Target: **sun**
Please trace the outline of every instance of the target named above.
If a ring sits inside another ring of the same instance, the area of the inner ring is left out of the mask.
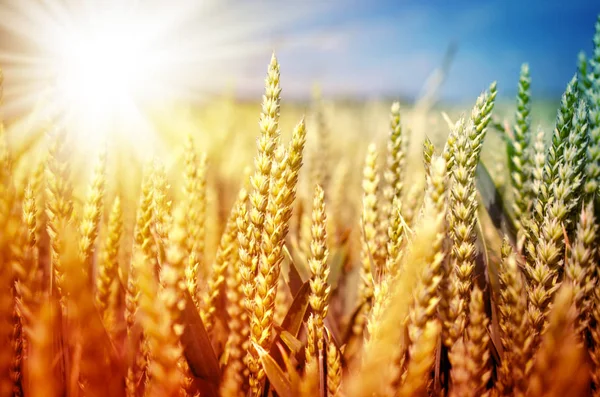
[[[0,65],[4,72],[7,87],[3,109],[6,113],[24,114],[39,106],[52,122],[66,128],[79,144],[93,147],[110,140],[116,134],[139,146],[152,141],[160,146],[167,133],[157,130],[153,116],[166,113],[172,104],[196,105],[220,92],[233,81],[243,93],[253,89],[260,93],[262,74],[249,80],[248,71],[261,70],[251,66],[264,63],[275,49],[273,34],[321,12],[323,7],[308,8],[303,11],[275,6],[275,0],[263,2],[224,2],[217,0],[143,0],[45,0],[5,0],[0,3]],[[247,81],[259,82],[247,87]]]
[[[85,123],[116,118],[143,94],[143,89],[151,84],[151,75],[149,71],[153,66],[150,54],[145,51],[141,43],[133,39],[126,27],[109,20],[74,34],[69,34],[57,42],[54,88],[60,108],[65,109],[65,117],[83,118]]]
[[[141,51],[121,33],[113,30],[106,30],[102,32],[92,32],[88,35],[80,35],[73,37],[68,37],[60,47],[57,65],[56,88],[57,92],[66,106],[74,106],[83,109],[88,109],[92,112],[104,116],[109,115],[118,109],[121,102],[135,95],[136,91],[142,87],[144,82],[144,60]]]
[[[150,45],[152,32],[144,28],[144,24],[135,19],[127,19],[117,11],[100,13],[90,20],[82,19],[85,23],[77,23],[57,33],[53,39],[51,50],[50,65],[51,71],[50,88],[56,116],[82,141],[90,145],[97,146],[104,141],[112,140],[111,134],[115,134],[124,124],[128,124],[133,120],[143,118],[143,100],[151,94],[152,87],[164,77],[159,75],[162,65],[161,59],[155,56]],[[133,128],[126,136],[131,140],[140,141],[142,125]]]

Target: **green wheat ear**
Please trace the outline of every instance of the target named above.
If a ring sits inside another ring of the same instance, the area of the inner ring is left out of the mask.
[[[563,99],[552,143],[545,166],[544,178],[540,198],[535,204],[535,214],[536,224],[531,231],[532,238],[527,243],[529,262],[527,268],[529,283],[528,291],[530,300],[529,316],[535,337],[532,349],[536,349],[537,344],[546,327],[550,304],[560,283],[562,277],[566,245],[565,234],[573,229],[573,218],[582,204],[581,190],[583,179],[583,169],[587,147],[587,114],[585,105],[581,102],[574,108],[573,95],[574,97],[575,78],[568,86]],[[571,114],[571,119],[565,119]]]
[[[513,188],[513,203],[512,207],[514,212],[518,235],[519,239],[524,233],[523,219],[527,216],[529,203],[532,199],[531,192],[526,189],[526,183],[530,179],[531,167],[530,151],[531,137],[531,97],[530,86],[531,80],[529,72],[529,68],[527,64],[522,64],[518,87],[516,120],[516,124],[514,130],[514,136],[507,138],[507,150],[510,175]]]
[[[558,176],[559,169],[559,163],[563,160],[565,148],[571,131],[571,127],[576,106],[577,100],[577,78],[575,75],[568,85],[562,97],[552,138],[552,142],[548,152],[544,174],[544,183],[545,187],[541,191],[540,200],[543,208],[547,204],[553,192],[548,188]]]
[[[585,52],[581,51],[578,55],[577,67],[578,87],[578,92],[580,97],[586,95],[588,91],[592,86],[592,78],[593,78],[590,74],[590,65],[587,58]]]
[[[580,73],[586,73],[585,77],[587,82],[585,91],[583,97],[587,103],[589,108],[588,120],[589,124],[589,141],[587,155],[585,193],[588,199],[594,196],[596,207],[596,211],[600,210],[600,202],[598,199],[598,195],[600,188],[600,15],[596,24],[596,32],[594,38],[594,50],[593,57],[590,59],[586,70]]]
[[[593,38],[594,49],[592,58],[589,63],[592,70],[591,71],[595,80],[600,79],[600,15],[599,13],[595,26],[595,34]]]
[[[423,159],[426,176],[430,176],[430,168],[433,155],[434,155],[435,149],[433,144],[429,137],[426,137],[424,142],[423,145]]]
[[[553,215],[559,218],[558,222],[566,221],[571,222],[573,215],[573,210],[577,208],[579,195],[583,180],[583,169],[587,148],[587,110],[585,104],[580,101],[578,105],[576,92],[577,80],[575,76],[569,83],[562,98],[550,147],[547,154],[544,169],[543,178],[538,197],[534,202],[533,215],[535,225],[531,233],[534,239],[539,232],[545,215],[545,208],[552,202],[556,202],[559,195],[563,202],[559,212]]]

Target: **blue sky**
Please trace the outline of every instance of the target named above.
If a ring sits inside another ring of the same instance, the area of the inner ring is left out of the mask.
[[[440,96],[448,100],[470,101],[496,79],[501,97],[514,97],[521,63],[528,62],[531,68],[533,94],[557,99],[576,70],[577,54],[582,50],[591,53],[595,21],[600,9],[600,0],[285,0],[85,0],[47,0],[1,0],[0,5],[0,65],[4,69],[6,80],[5,94],[17,96],[25,92],[37,93],[52,77],[50,72],[57,40],[53,37],[80,37],[79,27],[87,26],[108,15],[117,15],[126,21],[124,35],[149,33],[145,40],[146,48],[161,64],[162,78],[153,79],[163,88],[168,87],[186,100],[192,100],[233,86],[239,96],[260,99],[265,74],[271,51],[275,50],[280,61],[284,96],[288,98],[309,98],[314,83],[319,83],[325,96],[373,97],[386,96],[413,98],[418,94],[427,78],[440,64],[449,45],[454,42],[458,49]],[[104,19],[105,29],[114,30],[113,18]]]
[[[293,96],[309,95],[311,81],[319,81],[326,95],[376,96],[383,95],[411,97],[417,94],[428,75],[441,63],[446,48],[453,42],[457,44],[458,49],[442,94],[445,99],[467,100],[477,95],[493,80],[497,80],[501,95],[511,96],[515,93],[520,66],[524,61],[530,64],[533,82],[532,87],[534,95],[558,97],[574,73],[579,51],[591,52],[595,21],[600,9],[600,1],[520,0],[491,1],[441,0],[420,1],[416,0],[376,1],[349,0],[332,3],[307,17],[272,30],[269,34],[281,62],[282,83]],[[282,12],[292,14],[303,7],[299,2],[282,2]],[[263,66],[259,64],[248,68],[247,73],[253,76]]]

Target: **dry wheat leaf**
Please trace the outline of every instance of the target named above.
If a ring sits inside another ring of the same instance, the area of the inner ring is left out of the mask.
[[[256,344],[254,345],[258,353],[265,372],[271,384],[280,397],[293,397],[294,395],[291,382],[285,373],[273,358],[263,348]]]
[[[296,354],[301,350],[302,346],[302,342],[289,332],[285,330],[282,330],[279,335],[279,336],[281,340],[288,348],[292,353],[292,354]]]
[[[296,367],[296,360],[293,361],[293,357],[289,356],[287,352],[285,351],[284,347],[279,344],[277,344],[280,353],[283,361],[286,368],[286,373],[287,373],[293,388],[296,389],[299,387],[301,381],[301,377]]]
[[[183,333],[181,337],[181,342],[184,349],[184,354],[188,362],[190,369],[194,375],[211,383],[218,384],[221,374],[218,360],[214,352],[212,345],[201,318],[198,313],[189,292],[185,290],[184,294],[186,301],[185,309],[183,315],[185,325]]]
[[[302,287],[303,283],[307,281],[310,276],[303,278],[298,271],[294,260],[286,245],[284,246],[283,251],[287,260],[289,264],[289,269],[288,276],[286,280],[292,296],[296,296],[301,287]]]
[[[294,350],[298,343],[302,343],[296,338],[309,309],[309,297],[311,293],[310,284],[307,280],[301,287],[294,299],[280,327],[276,327],[276,333],[273,344],[271,346],[269,353],[275,362],[280,364],[284,362],[280,342],[287,346],[294,354],[301,349]],[[269,381],[265,386],[265,390],[269,390]],[[293,345],[291,346],[286,343],[286,339]]]
[[[348,250],[346,245],[342,245],[336,249],[331,258],[329,262],[330,268],[330,272],[328,282],[331,288],[332,292],[336,290],[338,286],[343,270],[348,259]]]
[[[482,202],[488,213],[491,220],[498,231],[502,231],[510,240],[513,247],[516,245],[516,228],[509,210],[495,184],[489,172],[483,163],[479,162],[476,171],[476,185]]]
[[[343,336],[337,325],[337,324],[332,317],[329,316],[324,318],[324,324],[330,333],[330,338],[334,341],[335,345],[339,347],[341,343]]]
[[[309,305],[309,298],[311,291],[309,281],[305,281],[296,294],[292,303],[282,323],[281,328],[287,331],[293,336],[297,336],[302,324],[306,316]]]
[[[304,282],[311,277],[311,272],[308,266],[307,262],[307,258],[301,250],[298,243],[297,239],[291,237],[290,241],[291,251],[288,250],[287,246],[285,247],[286,253],[292,260],[292,262]]]

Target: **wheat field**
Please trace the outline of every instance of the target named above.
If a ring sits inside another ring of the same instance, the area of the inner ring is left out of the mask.
[[[329,102],[316,94],[309,106],[285,102],[285,70],[274,54],[268,64],[261,106],[224,97],[193,113],[182,106],[154,116],[166,139],[162,152],[134,154],[137,144],[115,133],[93,154],[78,152],[71,132],[50,120],[32,132],[24,120],[9,120],[0,127],[0,396],[270,396],[461,396],[600,396],[600,230],[600,21],[598,17],[592,58],[581,57],[574,77],[567,86],[553,120],[542,117],[533,121],[529,66],[521,67],[515,111],[497,111],[495,82],[476,99],[471,109],[441,111],[424,103],[408,104],[375,102],[361,105]]]

